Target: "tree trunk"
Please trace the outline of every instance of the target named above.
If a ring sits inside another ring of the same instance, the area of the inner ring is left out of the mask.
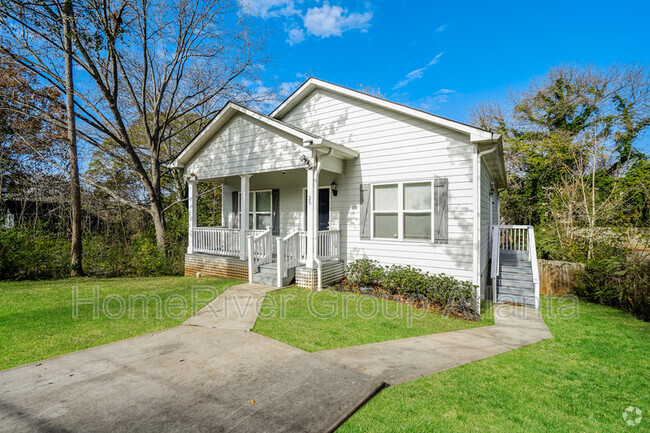
[[[63,13],[63,26],[65,45],[65,76],[66,98],[67,136],[69,143],[69,162],[71,221],[71,255],[70,276],[79,276],[83,275],[82,256],[82,232],[81,197],[79,181],[79,174],[77,152],[74,94],[72,55],[71,21],[73,12],[72,7],[72,0],[66,0],[64,4]]]
[[[154,223],[156,235],[158,249],[161,253],[166,254],[166,238],[165,223],[162,204],[159,199],[152,201],[150,213],[151,213]]]
[[[153,218],[157,241],[157,245],[158,249],[161,253],[166,254],[166,226],[164,216],[162,201],[160,166],[160,162],[158,158],[159,146],[154,146],[150,145],[151,159],[150,157],[151,171],[151,181],[153,192],[151,199],[151,214]]]

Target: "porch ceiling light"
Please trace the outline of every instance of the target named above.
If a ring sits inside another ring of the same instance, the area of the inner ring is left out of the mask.
[[[338,193],[337,188],[337,184],[333,180],[331,184],[330,186],[333,196],[336,197]]]

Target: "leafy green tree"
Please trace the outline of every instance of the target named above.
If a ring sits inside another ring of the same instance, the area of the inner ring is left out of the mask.
[[[647,167],[648,159],[637,146],[650,124],[650,76],[647,68],[635,65],[616,65],[603,69],[587,66],[564,66],[552,68],[546,75],[533,81],[526,90],[511,93],[504,103],[485,103],[472,108],[472,123],[504,135],[506,163],[509,173],[509,186],[502,194],[502,216],[507,222],[534,225],[540,228],[540,244],[548,247],[541,253],[557,258],[592,257],[596,228],[621,224],[648,227],[647,181],[641,167]]]

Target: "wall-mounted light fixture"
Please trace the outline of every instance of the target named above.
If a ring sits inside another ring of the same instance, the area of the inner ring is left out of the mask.
[[[333,180],[331,184],[330,186],[333,196],[336,197],[338,193],[337,188],[337,184]]]

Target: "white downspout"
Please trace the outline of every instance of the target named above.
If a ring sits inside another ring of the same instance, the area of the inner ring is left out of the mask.
[[[197,180],[196,175],[192,173],[187,179],[188,189],[188,246],[187,253],[190,254],[194,253],[196,246],[194,243],[194,230],[197,225]]]
[[[312,212],[313,218],[312,224],[314,228],[315,238],[313,255],[313,259],[317,266],[317,290],[322,290],[322,263],[318,256],[318,215],[317,206],[318,208],[319,184],[319,176],[322,166],[322,161],[327,158],[333,155],[334,149],[330,149],[328,153],[319,158],[316,154],[316,150],[314,148],[314,157],[316,160],[316,165],[314,175],[314,188],[316,197],[311,204],[316,208],[316,211]]]
[[[476,163],[474,171],[476,175],[474,192],[475,196],[475,208],[474,219],[475,217],[474,230],[475,241],[474,256],[475,269],[474,284],[478,287],[476,297],[476,308],[478,313],[480,314],[480,275],[481,271],[480,266],[481,236],[481,164],[483,156],[484,156],[495,151],[499,147],[494,143],[493,134],[491,132],[491,137],[492,147],[478,153],[476,159]]]

